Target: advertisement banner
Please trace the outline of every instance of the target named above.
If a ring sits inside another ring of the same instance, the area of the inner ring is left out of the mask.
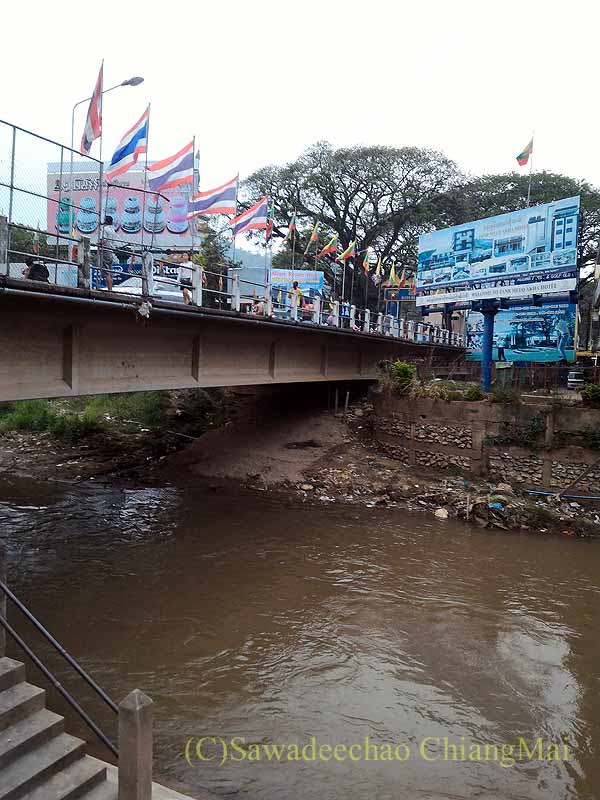
[[[497,362],[558,362],[562,360],[573,362],[575,358],[575,341],[577,310],[576,304],[557,303],[540,306],[525,305],[498,312],[495,318],[493,346],[493,360]],[[467,360],[481,360],[481,354],[483,331],[483,316],[477,312],[469,311],[467,318]]]
[[[577,288],[577,243],[580,200],[577,196],[420,235],[417,274],[417,306],[500,298],[530,298],[535,294],[564,293]]]
[[[307,298],[312,297],[317,293],[322,296],[324,284],[324,274],[322,271],[306,270],[290,270],[273,268],[271,272],[271,277],[272,289],[274,293],[280,290],[285,292],[290,290],[294,281],[297,281],[300,289]]]
[[[75,230],[75,234],[88,236],[93,243],[97,242],[100,220],[107,214],[112,216],[117,238],[122,246],[142,244],[142,237],[145,245],[152,243],[157,249],[192,247],[192,225],[197,225],[197,220],[187,221],[189,192],[184,186],[162,192],[167,199],[149,194],[144,195],[144,169],[132,169],[116,178],[114,184],[102,186],[102,208],[100,209],[100,182],[98,172],[92,172],[88,162],[75,162],[73,166],[73,192],[70,194],[70,165],[59,163],[49,163],[47,175],[47,230],[69,235]],[[195,243],[199,244],[199,238],[195,238]]]

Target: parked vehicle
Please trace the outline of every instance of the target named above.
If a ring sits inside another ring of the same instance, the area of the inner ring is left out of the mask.
[[[76,226],[79,231],[84,234],[90,234],[94,232],[98,226],[98,215],[96,205],[96,198],[89,196],[81,197],[80,206],[76,216]]]
[[[121,225],[121,229],[127,233],[137,233],[141,231],[142,223],[142,217],[139,199],[136,197],[128,197],[124,203]]]
[[[585,382],[584,373],[580,371],[569,371],[567,378],[567,389],[580,390],[584,388]]]

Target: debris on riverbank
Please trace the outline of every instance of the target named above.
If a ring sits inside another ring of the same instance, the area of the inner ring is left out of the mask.
[[[293,500],[317,505],[358,504],[375,509],[383,507],[424,512],[439,519],[459,519],[484,528],[585,537],[600,537],[600,505],[592,501],[562,499],[556,495],[545,497],[525,494],[520,488],[431,471],[421,466],[408,466],[381,453],[372,434],[373,407],[365,400],[351,406],[345,419],[309,405],[282,409],[277,399],[247,392],[220,404],[202,395],[202,416],[192,419],[198,409],[199,397],[173,393],[159,427],[105,418],[103,428],[73,442],[42,432],[10,432],[3,435],[0,445],[0,471],[46,480],[118,482],[137,485],[178,484],[209,487],[214,491],[268,491]]]

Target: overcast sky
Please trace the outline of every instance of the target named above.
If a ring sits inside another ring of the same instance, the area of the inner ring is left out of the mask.
[[[213,2],[142,3],[106,2],[90,5],[83,16],[81,2],[49,3],[37,1],[10,4],[10,35],[4,35],[0,54],[2,69],[1,118],[68,144],[72,105],[92,92],[102,57],[105,63],[105,88],[134,75],[144,76],[143,85],[118,89],[104,97],[104,155],[108,159],[121,136],[137,119],[148,102],[152,102],[149,157],[156,160],[175,153],[195,134],[201,154],[201,188],[207,189],[232,177],[239,170],[243,177],[261,165],[292,160],[308,145],[323,138],[338,146],[359,144],[414,145],[440,149],[471,173],[519,170],[515,157],[535,132],[534,169],[547,169],[600,184],[598,105],[600,3],[590,1],[510,0],[387,2],[380,0],[303,0],[297,3]],[[81,105],[76,122],[76,143],[80,141],[86,110]],[[98,156],[98,141],[91,152]]]

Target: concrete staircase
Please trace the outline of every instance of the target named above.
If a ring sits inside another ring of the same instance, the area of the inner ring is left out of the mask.
[[[24,664],[3,656],[0,660],[0,800],[117,800],[117,786],[106,779],[106,766],[85,755],[85,743],[81,740],[64,733],[64,719],[45,708],[45,691],[26,682]]]

